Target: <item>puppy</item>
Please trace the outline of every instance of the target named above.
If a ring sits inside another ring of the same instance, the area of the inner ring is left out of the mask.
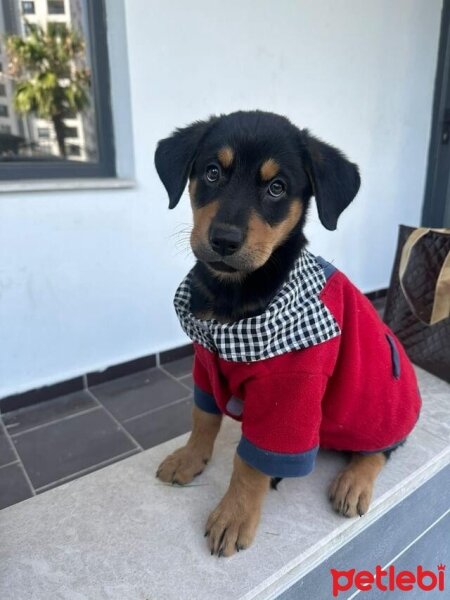
[[[229,556],[253,543],[266,491],[284,478],[307,475],[311,470],[319,447],[352,452],[350,463],[331,483],[329,497],[334,509],[348,518],[367,512],[375,480],[391,451],[403,443],[419,418],[420,400],[414,371],[401,345],[367,300],[339,270],[322,258],[314,256],[307,250],[303,230],[310,200],[314,196],[322,224],[329,230],[335,230],[339,216],[356,196],[361,182],[357,167],[338,150],[294,126],[287,118],[266,112],[240,112],[196,122],[158,143],[154,163],[170,199],[169,209],[177,205],[188,181],[193,215],[191,246],[197,261],[176,292],[175,307],[183,329],[194,342],[195,353],[193,374],[195,386],[192,433],[187,444],[166,458],[156,472],[161,481],[186,484],[201,473],[210,459],[223,414],[242,421],[242,437],[235,455],[229,489],[205,524],[211,554]]]

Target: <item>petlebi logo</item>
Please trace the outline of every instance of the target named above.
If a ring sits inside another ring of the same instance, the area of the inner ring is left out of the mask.
[[[369,591],[375,588],[381,591],[396,591],[406,592],[419,589],[426,592],[432,590],[445,591],[445,573],[446,565],[438,564],[436,571],[426,569],[421,565],[417,566],[416,571],[403,570],[397,572],[393,564],[384,569],[379,565],[377,565],[374,572],[368,571],[356,571],[356,569],[344,570],[331,569],[330,571],[332,578],[332,593],[334,597],[338,597],[342,593],[350,590],[355,591],[357,590],[362,592]]]

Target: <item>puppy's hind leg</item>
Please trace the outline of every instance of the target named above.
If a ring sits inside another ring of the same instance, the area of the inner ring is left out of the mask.
[[[355,453],[353,454],[349,465],[339,473],[333,481],[329,489],[329,498],[335,511],[347,517],[361,516],[367,512],[372,496],[375,480],[387,460],[386,455],[382,452],[366,455]]]

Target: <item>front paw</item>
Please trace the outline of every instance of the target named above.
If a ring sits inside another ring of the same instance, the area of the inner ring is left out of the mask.
[[[234,493],[229,491],[224,497],[217,507],[210,515],[206,527],[205,537],[208,537],[209,547],[211,551],[211,555],[224,556],[228,557],[237,552],[250,546],[254,538],[260,518],[260,508],[258,504],[249,499],[238,498]]]
[[[187,446],[177,450],[166,458],[159,466],[156,475],[161,481],[174,484],[185,485],[191,482],[197,475],[201,474],[209,460],[209,457]]]

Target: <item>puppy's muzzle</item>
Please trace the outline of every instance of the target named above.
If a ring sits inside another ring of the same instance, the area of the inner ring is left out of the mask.
[[[242,247],[244,240],[244,235],[241,229],[234,226],[222,224],[214,224],[210,226],[209,237],[209,243],[213,251],[219,255],[225,257],[233,255]]]

